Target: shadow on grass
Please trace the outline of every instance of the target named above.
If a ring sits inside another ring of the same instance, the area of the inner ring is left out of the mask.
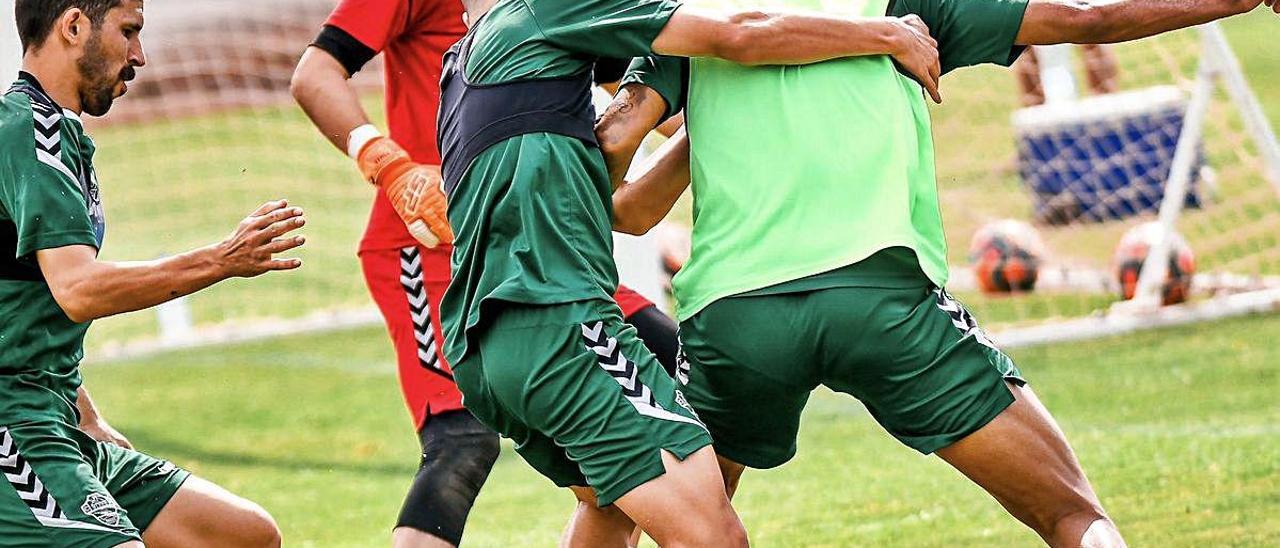
[[[416,471],[416,460],[407,457],[404,463],[376,462],[363,463],[359,462],[292,457],[267,456],[245,452],[208,449],[193,443],[177,440],[140,429],[130,429],[126,434],[135,447],[151,455],[173,461],[178,464],[194,461],[205,464],[256,467],[290,471],[326,471],[387,476],[412,476]]]

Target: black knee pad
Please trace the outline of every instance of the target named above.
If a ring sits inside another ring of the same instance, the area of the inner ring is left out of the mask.
[[[636,328],[639,337],[645,345],[657,358],[669,375],[676,377],[677,361],[677,355],[679,348],[678,331],[675,322],[669,317],[664,314],[655,306],[649,306],[638,311],[626,318],[627,322]]]
[[[409,527],[432,535],[456,545],[460,544],[467,517],[500,452],[499,436],[483,425],[467,411],[460,410],[429,417],[419,434],[423,452],[419,469],[407,495],[397,523],[397,527]]]

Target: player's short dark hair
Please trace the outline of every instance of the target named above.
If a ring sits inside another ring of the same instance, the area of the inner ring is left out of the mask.
[[[123,0],[16,0],[15,11],[18,32],[24,53],[33,48],[43,44],[58,18],[69,9],[78,8],[83,11],[96,28],[101,24],[109,10],[120,5]]]

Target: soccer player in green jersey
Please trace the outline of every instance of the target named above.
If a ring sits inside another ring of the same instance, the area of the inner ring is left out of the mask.
[[[106,227],[93,163],[94,143],[85,132],[80,115],[103,116],[146,60],[139,39],[143,22],[143,0],[18,0],[15,9],[24,55],[22,73],[0,102],[0,545],[23,547],[69,546],[93,548],[115,546],[211,546],[267,547],[280,545],[280,529],[263,509],[167,462],[131,449],[124,439],[100,421],[82,385],[79,367],[85,333],[93,319],[150,307],[234,277],[248,277],[301,266],[295,259],[274,259],[273,255],[302,245],[302,238],[287,233],[303,225],[302,211],[279,201],[262,205],[223,242],[157,261],[118,263],[97,260]]]
[[[719,56],[746,63],[809,62],[860,54],[890,54],[932,89],[938,69],[933,42],[916,20],[743,12],[735,15],[683,7],[677,0],[466,0],[469,34],[445,56],[439,132],[450,219],[456,238],[452,260],[453,280],[440,305],[447,355],[468,409],[480,420],[513,441],[524,459],[559,486],[572,487],[581,502],[565,535],[566,546],[623,546],[636,523],[663,546],[740,546],[747,540],[725,494],[708,434],[656,360],[622,321],[610,297],[617,284],[610,234],[610,181],[594,137],[590,97],[591,68],[599,56],[628,57],[652,53]]]
[[[745,468],[774,468],[794,457],[800,414],[812,390],[820,384],[858,398],[890,434],[922,453],[935,453],[982,487],[1052,546],[1119,546],[1123,544],[1061,432],[1012,363],[981,331],[971,315],[943,290],[948,274],[928,109],[917,82],[900,74],[889,58],[871,56],[797,67],[747,67],[713,59],[650,58],[638,60],[597,130],[617,187],[614,197],[615,228],[641,234],[663,217],[692,179],[694,205],[693,256],[674,280],[684,353],[689,367],[684,393],[712,434],[730,492]],[[1124,42],[1254,9],[1263,1],[1195,0],[861,0],[840,4],[861,14],[918,14],[937,40],[943,72],[981,63],[1010,64],[1027,44]],[[686,107],[686,133],[678,134],[630,185],[621,176],[639,141],[659,120]],[[824,9],[826,2],[787,0],[779,4]]]

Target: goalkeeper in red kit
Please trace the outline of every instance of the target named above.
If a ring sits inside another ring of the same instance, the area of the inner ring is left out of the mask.
[[[392,542],[397,546],[455,546],[460,542],[466,517],[499,452],[498,436],[466,412],[441,349],[438,303],[449,282],[452,235],[445,216],[445,199],[441,192],[436,127],[443,54],[464,35],[463,6],[459,0],[342,0],[304,55],[292,79],[292,94],[325,137],[355,160],[362,175],[377,188],[370,220],[358,252],[368,287],[385,319],[396,351],[401,386],[422,446],[422,461],[396,524]],[[675,324],[642,296],[621,287],[615,297],[624,315],[670,372],[674,370],[677,344]],[[378,53],[385,53],[385,101],[390,135],[384,136],[369,120],[348,80]]]

